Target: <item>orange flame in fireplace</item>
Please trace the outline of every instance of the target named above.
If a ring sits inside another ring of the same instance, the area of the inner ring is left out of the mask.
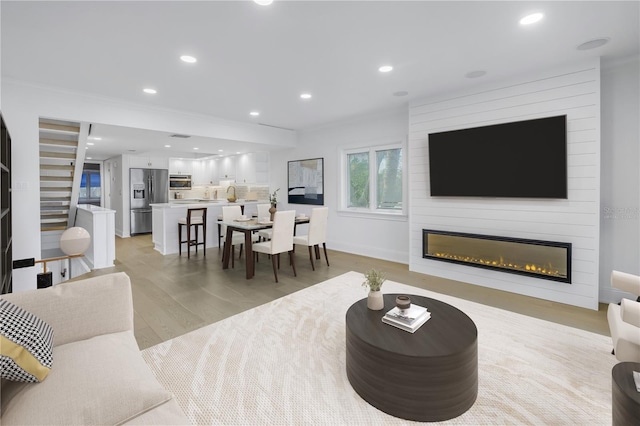
[[[561,273],[550,264],[548,266],[544,266],[532,264],[520,265],[508,262],[501,256],[496,260],[472,257],[473,256],[459,256],[454,254],[439,252],[437,252],[430,255],[437,257],[447,259],[457,260],[462,262],[473,263],[501,268],[531,272],[543,275],[548,275],[552,276],[565,277]]]

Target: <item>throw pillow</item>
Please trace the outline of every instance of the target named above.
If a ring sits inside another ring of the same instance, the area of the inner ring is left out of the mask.
[[[3,299],[0,299],[0,367],[1,377],[9,380],[25,382],[40,382],[46,378],[52,366],[53,342],[53,330],[49,325],[34,315],[15,305]]]

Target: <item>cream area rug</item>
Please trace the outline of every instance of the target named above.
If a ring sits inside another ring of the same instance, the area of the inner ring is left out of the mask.
[[[165,388],[174,393],[180,406],[194,424],[253,425],[291,425],[314,424],[343,425],[394,425],[416,423],[393,417],[369,405],[351,387],[345,371],[345,313],[352,304],[366,296],[362,273],[350,272],[144,350],[143,357]],[[611,424],[611,370],[617,361],[611,354],[611,338],[401,284],[388,281],[382,286],[383,293],[417,294],[441,300],[465,312],[476,324],[478,331],[478,355],[479,385],[476,403],[463,415],[443,423],[468,425],[525,424],[550,425]]]

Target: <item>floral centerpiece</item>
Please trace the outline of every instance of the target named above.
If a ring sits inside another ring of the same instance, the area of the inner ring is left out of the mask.
[[[274,190],[272,194],[270,194],[270,196],[269,201],[270,199],[270,204],[274,207],[276,207],[277,203],[277,192],[278,192],[280,188],[279,188],[275,190]]]
[[[362,284],[365,288],[369,287],[369,292],[367,300],[367,305],[370,310],[380,310],[384,308],[384,300],[381,291],[381,286],[386,280],[384,273],[374,269],[372,269],[364,273],[365,280]]]
[[[380,291],[382,284],[387,280],[383,272],[375,270],[376,269],[372,269],[364,273],[365,280],[361,286],[368,287],[370,291]]]

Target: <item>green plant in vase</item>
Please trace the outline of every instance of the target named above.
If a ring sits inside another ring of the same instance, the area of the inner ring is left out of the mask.
[[[269,198],[271,206],[275,208],[277,207],[277,192],[278,192],[280,188],[274,190],[272,194],[270,194],[270,198]]]
[[[270,220],[273,221],[276,210],[277,204],[277,192],[278,192],[280,188],[279,188],[275,190],[274,190],[272,194],[271,193],[269,199],[271,206],[269,209],[270,215]]]
[[[384,300],[381,291],[382,284],[387,280],[384,273],[375,269],[372,269],[364,273],[365,280],[361,285],[369,289],[367,304],[368,308],[372,310],[380,310],[384,308]]]

